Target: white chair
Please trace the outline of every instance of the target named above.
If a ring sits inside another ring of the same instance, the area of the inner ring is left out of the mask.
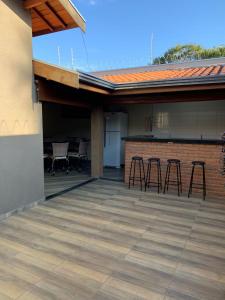
[[[78,162],[77,171],[81,172],[84,167],[82,161],[88,159],[87,152],[89,142],[84,141],[80,140],[78,152],[69,152],[68,155],[69,159],[76,159]]]
[[[87,156],[87,151],[89,142],[84,141],[80,140],[78,152],[68,152],[68,157],[70,158],[85,159],[89,158]]]
[[[69,143],[67,142],[63,143],[52,143],[52,148],[53,152],[52,159],[52,175],[56,174],[55,173],[54,167],[55,163],[55,161],[60,160],[65,160],[67,163],[67,168],[66,172],[68,175],[69,171],[69,166],[68,151]]]

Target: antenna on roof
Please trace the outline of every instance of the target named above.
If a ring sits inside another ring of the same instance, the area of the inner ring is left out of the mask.
[[[153,62],[153,43],[154,35],[152,32],[151,36],[150,49],[150,63],[152,66]]]
[[[85,38],[84,33],[81,31],[80,30],[81,33],[83,44],[86,56],[87,66],[90,72],[90,70],[89,58],[88,51]]]
[[[60,48],[58,45],[57,49],[58,57],[58,64],[60,67],[61,63],[61,59]]]
[[[74,56],[74,52],[72,47],[71,50],[71,57],[72,69],[74,69],[74,64],[75,66],[74,61],[75,63]]]

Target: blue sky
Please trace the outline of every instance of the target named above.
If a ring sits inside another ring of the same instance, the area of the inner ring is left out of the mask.
[[[85,19],[87,24],[87,32],[82,36],[81,30],[77,29],[70,30],[39,37],[33,38],[33,51],[34,57],[51,63],[58,64],[58,57],[57,50],[58,46],[60,50],[61,65],[67,67],[72,67],[71,50],[72,47],[74,54],[74,67],[83,70],[88,71],[126,67],[130,67],[146,65],[150,62],[150,46],[151,34],[154,33],[153,46],[153,57],[161,55],[169,48],[177,44],[190,43],[198,43],[205,47],[211,47],[225,44],[225,0],[167,0],[72,0]]]

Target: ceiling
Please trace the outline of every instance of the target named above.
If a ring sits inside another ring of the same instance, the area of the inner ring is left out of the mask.
[[[24,9],[30,10],[32,19],[32,30],[33,36],[37,36],[64,30],[72,28],[80,27],[85,32],[85,21],[78,11],[75,7],[70,0],[24,0]]]

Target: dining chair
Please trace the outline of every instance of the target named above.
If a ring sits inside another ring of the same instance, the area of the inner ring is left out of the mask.
[[[88,146],[89,142],[84,141],[80,140],[79,145],[79,147],[78,152],[68,152],[68,156],[69,158],[86,159],[88,158],[87,153]]]
[[[78,152],[74,151],[75,152],[68,152],[68,155],[69,159],[77,159],[78,161],[78,171],[83,169],[82,163],[83,161],[88,159],[87,151],[89,143],[89,142],[81,140],[80,139],[79,145]]]
[[[68,150],[69,144],[68,142],[65,142],[61,143],[52,143],[52,148],[53,152],[52,159],[52,175],[55,175],[55,162],[57,161],[61,161],[63,160],[67,162],[67,167],[66,172],[68,175],[69,171],[69,167]]]

